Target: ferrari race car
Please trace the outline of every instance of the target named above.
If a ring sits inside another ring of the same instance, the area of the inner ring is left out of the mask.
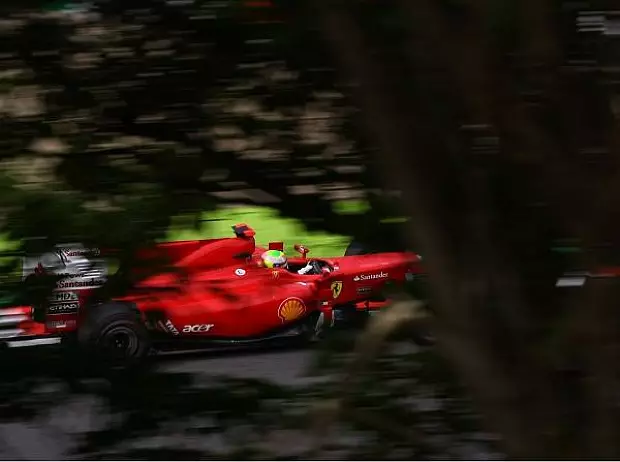
[[[0,309],[0,343],[9,348],[66,342],[103,359],[125,364],[139,361],[152,352],[159,352],[245,345],[292,337],[315,340],[331,327],[352,324],[384,306],[386,301],[378,297],[386,283],[401,284],[423,274],[420,257],[413,253],[400,252],[365,254],[359,249],[348,248],[346,256],[330,258],[308,258],[309,249],[302,245],[294,245],[300,256],[288,258],[288,268],[269,269],[262,266],[260,256],[266,249],[255,245],[255,231],[245,224],[233,225],[234,237],[207,240],[168,242],[142,251],[140,258],[164,257],[172,263],[155,275],[140,276],[130,290],[115,299],[94,301],[89,295],[108,276],[100,263],[95,270],[84,267],[83,256],[86,252],[74,247],[57,250],[58,258],[49,257],[44,260],[54,264],[29,260],[24,274],[33,277],[46,270],[57,271],[61,276],[42,317],[36,317],[32,306],[16,306]],[[83,271],[68,271],[72,256],[83,267]],[[267,248],[283,250],[283,242],[271,242]],[[298,270],[309,265],[312,270],[298,275]]]

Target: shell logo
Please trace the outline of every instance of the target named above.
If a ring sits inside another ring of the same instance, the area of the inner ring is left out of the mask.
[[[280,305],[278,309],[278,315],[283,323],[290,322],[300,318],[304,315],[306,311],[306,307],[304,303],[301,299],[297,298],[286,298]]]
[[[272,275],[273,279],[278,279],[280,275],[279,271],[275,270],[273,272],[272,270]]]

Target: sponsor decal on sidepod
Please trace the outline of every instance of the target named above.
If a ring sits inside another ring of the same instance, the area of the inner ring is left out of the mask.
[[[306,311],[306,307],[304,303],[301,299],[295,297],[291,297],[284,300],[280,305],[278,309],[278,315],[282,322],[283,323],[290,322],[300,318],[304,315]]]
[[[195,325],[187,325],[183,327],[183,332],[186,333],[202,333],[210,331],[214,326],[214,324],[197,324]]]
[[[179,335],[179,331],[178,330],[170,320],[168,318],[165,323],[165,327],[167,328],[169,332],[176,336],[177,335]]]
[[[388,273],[384,272],[379,272],[381,273],[371,274],[366,274],[358,275],[353,278],[353,281],[357,282],[362,281],[381,279],[387,278],[388,277]]]
[[[61,292],[55,292],[51,295],[49,299],[50,303],[79,301],[78,293],[74,292],[63,291]]]
[[[343,282],[341,281],[334,281],[331,285],[332,294],[334,299],[337,299],[340,295],[342,291],[343,286]]]
[[[63,253],[64,256],[69,258],[72,257],[95,257],[100,256],[101,252],[99,248],[91,248],[69,247],[58,247],[58,251]]]
[[[62,321],[50,321],[46,323],[46,327],[50,329],[64,329],[75,328],[77,321],[75,320],[64,320]]]
[[[47,312],[49,315],[62,314],[73,314],[78,312],[79,307],[79,303],[59,303],[57,304],[53,304],[48,307]]]

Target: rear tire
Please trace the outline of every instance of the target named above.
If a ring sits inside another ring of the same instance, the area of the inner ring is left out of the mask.
[[[115,302],[108,302],[97,306],[89,307],[86,318],[78,331],[78,340],[79,348],[84,352],[89,363],[97,368],[109,371],[119,371],[133,369],[143,364],[151,348],[150,336],[140,317],[138,310],[127,304]]]

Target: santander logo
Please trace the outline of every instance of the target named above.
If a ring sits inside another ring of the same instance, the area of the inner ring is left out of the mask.
[[[366,274],[358,275],[353,278],[353,281],[357,282],[360,281],[374,280],[379,279],[383,279],[388,277],[388,273],[384,272],[379,272],[381,273],[371,274]]]

